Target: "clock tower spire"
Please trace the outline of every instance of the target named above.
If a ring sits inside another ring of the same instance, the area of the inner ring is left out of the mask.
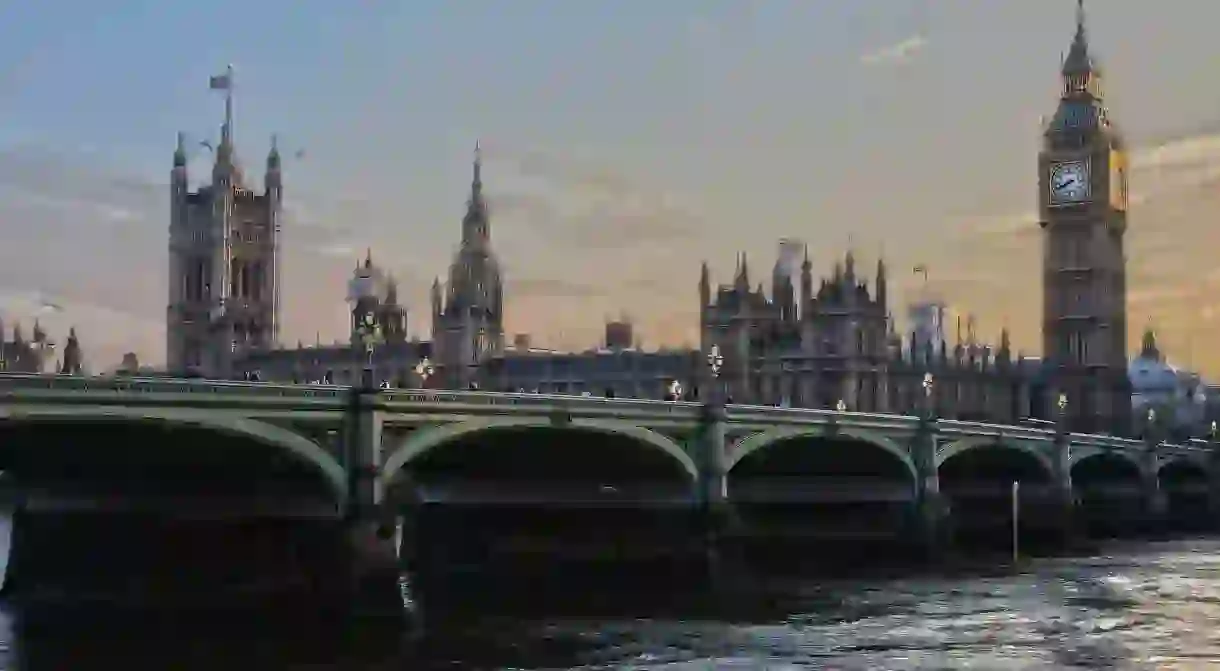
[[[1130,418],[1131,403],[1126,351],[1126,266],[1124,240],[1127,221],[1127,170],[1123,141],[1104,104],[1101,71],[1090,52],[1082,0],[1078,0],[1075,36],[1062,65],[1062,88],[1057,110],[1045,128],[1039,160],[1039,217],[1043,240],[1043,353],[1050,381],[1058,393],[1046,395],[1055,400],[1061,392],[1068,396],[1069,423],[1074,430],[1125,434],[1132,429]]]

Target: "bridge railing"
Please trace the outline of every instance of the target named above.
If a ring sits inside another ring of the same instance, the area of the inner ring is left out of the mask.
[[[0,392],[108,392],[136,394],[190,394],[204,396],[227,396],[315,398],[322,397],[339,398],[348,393],[348,388],[331,385],[291,385],[213,380],[143,377],[98,377],[63,375],[6,373],[0,375]]]
[[[288,384],[264,382],[136,376],[88,376],[28,373],[0,373],[0,396],[26,393],[52,396],[58,392],[107,392],[126,395],[190,395],[213,398],[232,397],[325,400],[341,400],[350,397],[353,387],[329,384]],[[547,411],[566,411],[590,415],[667,417],[688,421],[697,417],[703,404],[695,402],[581,396],[575,395],[417,389],[383,389],[376,392],[380,402],[391,405],[454,409],[485,407],[509,407]],[[732,403],[725,408],[729,419],[736,423],[777,423],[822,425],[834,422],[855,427],[907,431],[918,425],[918,418],[910,415],[856,412],[809,408],[790,408]],[[1054,438],[1054,429],[959,420],[937,419],[936,426],[941,435],[969,437],[986,436],[1020,441],[1047,442]],[[1130,450],[1143,448],[1142,441],[1103,435],[1072,433],[1070,439],[1073,445]],[[1161,443],[1165,447],[1187,452],[1208,452],[1213,448],[1208,441],[1192,440],[1185,444]]]

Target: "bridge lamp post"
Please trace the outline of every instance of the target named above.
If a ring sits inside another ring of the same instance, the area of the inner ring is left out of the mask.
[[[380,329],[374,316],[369,313],[365,313],[361,317],[356,330],[359,343],[363,346],[365,356],[362,380],[362,386],[366,389],[374,389],[374,357],[375,347],[380,337]]]
[[[719,376],[724,364],[724,359],[718,344],[714,344],[711,348],[707,357],[708,365],[712,380],[712,388],[710,392],[712,396],[711,402],[718,402],[720,398],[719,380]]]
[[[934,406],[933,398],[934,394],[935,383],[933,374],[929,372],[924,375],[921,385],[923,389],[925,400],[924,417],[927,422],[933,418]]]
[[[435,368],[428,357],[424,357],[414,366],[414,371],[420,380],[421,388],[427,388],[428,380],[435,372]]]

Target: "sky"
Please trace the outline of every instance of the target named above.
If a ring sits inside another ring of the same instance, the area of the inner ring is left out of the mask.
[[[345,282],[365,249],[398,277],[416,334],[427,336],[430,278],[444,275],[457,245],[475,140],[483,145],[495,247],[506,273],[507,328],[547,345],[577,349],[597,343],[607,317],[631,316],[647,347],[696,343],[699,263],[708,260],[715,281],[730,283],[737,251],[747,251],[755,277],[766,280],[782,236],[806,240],[819,275],[851,248],[870,268],[880,253],[889,261],[894,308],[927,292],[945,298],[958,314],[976,314],[980,337],[992,339],[1007,325],[1016,346],[1033,355],[1040,342],[1036,164],[1041,118],[1055,109],[1060,61],[1074,33],[1074,0],[514,0],[510,2],[267,0],[258,3],[49,0],[0,2],[0,316],[30,326],[35,316],[58,338],[75,324],[94,370],[112,366],[130,349],[150,364],[164,360],[169,170],[176,132],[187,133],[194,180],[207,176],[210,158],[199,142],[217,137],[224,103],[206,84],[230,62],[236,69],[236,140],[246,171],[257,181],[273,132],[286,153],[283,317],[285,345],[346,337]],[[1212,0],[1088,3],[1090,40],[1105,69],[1109,107],[1134,150],[1128,251],[1131,346],[1150,325],[1174,361],[1220,376],[1220,353],[1213,343],[1220,211],[1220,41],[1214,40],[1220,5]],[[927,265],[927,284],[910,269]]]

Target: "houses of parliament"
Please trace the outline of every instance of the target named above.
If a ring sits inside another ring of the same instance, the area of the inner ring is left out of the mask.
[[[635,346],[630,322],[608,323],[605,342],[585,352],[557,352],[531,347],[526,335],[507,340],[504,328],[504,276],[492,242],[492,212],[484,192],[482,161],[477,149],[456,251],[444,282],[435,280],[431,292],[431,339],[409,339],[406,308],[399,304],[397,281],[369,255],[357,264],[348,290],[352,317],[351,341],[331,346],[279,347],[280,246],[284,184],[280,157],[273,141],[260,192],[250,188],[236,158],[230,94],[210,184],[190,192],[181,141],[171,171],[170,281],[167,315],[168,366],[171,373],[303,382],[354,383],[368,366],[381,385],[663,398],[676,392],[688,399],[705,398],[714,384],[733,402],[883,412],[912,412],[924,402],[924,374],[933,373],[935,410],[943,417],[1015,423],[1029,417],[1054,418],[1061,393],[1069,399],[1065,419],[1075,431],[1136,432],[1126,348],[1126,281],[1127,169],[1124,142],[1104,102],[1101,72],[1090,51],[1082,9],[1061,72],[1062,88],[1056,109],[1044,127],[1036,174],[1030,174],[1030,189],[1037,189],[1042,241],[1042,359],[1018,356],[1002,332],[991,346],[970,335],[953,344],[918,327],[904,333],[896,328],[884,260],[863,269],[848,250],[828,277],[814,281],[809,248],[789,244],[771,273],[769,292],[752,276],[747,257],[740,255],[730,282],[719,284],[705,262],[698,283],[700,349],[645,351]],[[714,346],[724,358],[719,377],[713,380],[706,358]],[[378,337],[367,352],[361,326],[375,323]]]

